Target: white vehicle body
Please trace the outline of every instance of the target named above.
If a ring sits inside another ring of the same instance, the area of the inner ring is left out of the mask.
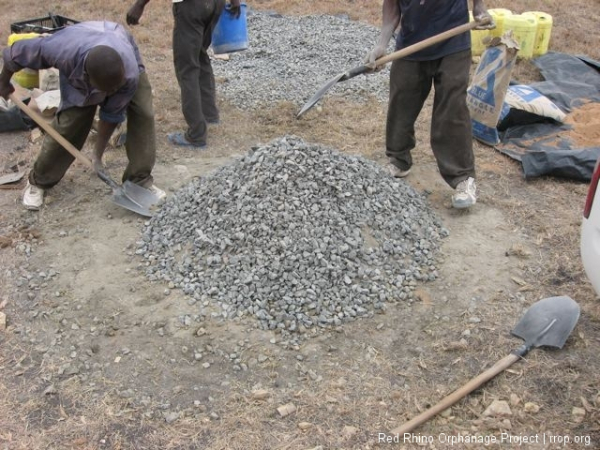
[[[598,296],[600,296],[600,182],[600,158],[596,164],[590,185],[586,201],[581,229],[581,254],[582,260],[586,273],[592,284]]]

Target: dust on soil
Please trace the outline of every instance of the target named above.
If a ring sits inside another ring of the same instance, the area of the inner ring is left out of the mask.
[[[440,279],[420,286],[417,303],[388,305],[384,314],[350,323],[336,330],[319,332],[296,348],[286,345],[277,334],[256,329],[252,321],[227,321],[216,318],[196,321],[197,306],[190,305],[184,295],[162,283],[149,283],[141,271],[145,262],[134,253],[144,220],[109,202],[110,190],[80,165],[75,164],[61,183],[48,193],[47,204],[38,214],[22,210],[19,190],[0,190],[2,237],[10,244],[0,250],[0,308],[8,316],[8,329],[0,334],[0,444],[6,449],[77,448],[191,448],[240,449],[379,448],[378,436],[408,420],[508,354],[521,342],[508,334],[528,306],[544,297],[567,294],[582,305],[582,317],[563,351],[533,350],[527,357],[443,414],[414,431],[436,439],[432,448],[455,448],[438,441],[439,434],[540,435],[588,436],[592,447],[600,442],[597,346],[600,339],[598,302],[585,277],[579,258],[579,223],[587,185],[549,178],[525,182],[516,163],[486,147],[476,144],[479,200],[473,211],[459,212],[449,207],[451,191],[441,179],[428,146],[430,103],[418,123],[414,171],[407,181],[424,194],[451,233],[443,242]],[[260,111],[241,112],[221,101],[222,124],[210,129],[210,147],[201,153],[169,147],[165,135],[182,124],[170,59],[157,53],[145,55],[156,95],[159,149],[155,178],[170,194],[188,181],[231,161],[254,145],[290,133],[382,162],[385,107],[374,100],[356,106],[339,99],[326,99],[301,121],[293,119],[296,105],[280,105]],[[0,135],[2,168],[29,165],[40,143],[28,143],[26,133]],[[495,399],[510,402],[511,417],[485,418],[482,413]],[[122,150],[107,153],[107,166],[116,177],[124,165]],[[297,411],[282,418],[276,408],[292,402]]]

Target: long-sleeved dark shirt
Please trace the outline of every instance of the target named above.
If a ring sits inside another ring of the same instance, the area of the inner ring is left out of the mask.
[[[61,100],[59,111],[74,107],[100,105],[100,118],[110,123],[119,123],[125,120],[126,109],[137,88],[139,76],[145,69],[137,46],[131,34],[122,26],[116,23],[105,21],[92,21],[71,25],[49,36],[17,41],[2,51],[5,67],[14,72],[26,68],[37,70],[54,67],[59,70],[60,78]],[[90,49],[100,45],[109,46],[119,53],[124,64],[126,83],[117,91],[110,95],[91,86],[85,68],[85,61]]]

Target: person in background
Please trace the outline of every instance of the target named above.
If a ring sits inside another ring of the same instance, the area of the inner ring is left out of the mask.
[[[456,191],[452,197],[452,206],[461,210],[475,205],[477,197],[471,123],[466,101],[471,61],[471,50],[470,33],[466,32],[393,62],[390,73],[390,89],[386,128],[386,155],[389,159],[389,170],[394,177],[406,177],[410,172],[412,164],[411,150],[416,146],[414,124],[433,86],[434,90],[430,143],[442,177]],[[388,44],[395,30],[400,26],[396,39],[396,50],[400,49],[469,22],[468,0],[383,0],[382,27],[376,47],[367,55],[367,63],[373,64],[375,60],[384,55]],[[493,23],[482,0],[472,0],[473,15],[478,22],[486,21],[487,25],[480,25],[479,29],[494,28]]]
[[[61,103],[51,126],[78,149],[82,149],[91,129],[99,106],[99,121],[98,132],[92,158],[96,170],[102,169],[102,157],[108,142],[117,125],[127,120],[128,136],[126,143],[128,163],[122,178],[150,190],[161,199],[167,195],[154,185],[151,173],[155,162],[155,128],[151,86],[134,39],[124,27],[113,22],[92,21],[71,25],[48,36],[18,41],[3,50],[4,65],[0,77],[0,95],[7,99],[14,89],[10,81],[13,74],[24,68],[38,70],[54,67],[59,70],[61,97]],[[23,197],[23,204],[27,209],[38,210],[43,204],[45,191],[56,185],[63,177],[74,160],[73,156],[50,136],[45,135],[40,152],[29,175],[28,181]]]
[[[168,139],[172,144],[186,147],[201,148],[207,145],[208,124],[219,124],[219,113],[216,102],[215,80],[211,63],[207,50],[211,44],[212,33],[225,6],[225,0],[172,0],[172,9],[174,20],[172,43],[175,72],[180,87],[182,112],[187,125],[187,131],[168,133]],[[125,16],[128,25],[137,25],[149,0],[136,0]],[[231,0],[230,11],[236,17],[240,16],[240,0]]]

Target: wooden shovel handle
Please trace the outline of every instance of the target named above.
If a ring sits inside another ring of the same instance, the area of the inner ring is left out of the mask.
[[[491,20],[484,20],[480,21],[472,21],[456,27],[431,37],[402,49],[386,55],[374,61],[375,67],[379,67],[393,61],[417,52],[423,49],[473,29],[479,26],[488,24]]]
[[[54,139],[66,150],[78,160],[93,170],[94,168],[91,160],[84,155],[78,150],[52,127],[42,116],[33,110],[19,99],[13,92],[9,96],[10,100],[14,103]]]
[[[451,406],[464,397],[475,390],[498,374],[506,369],[519,360],[521,356],[514,354],[510,354],[498,362],[493,366],[487,370],[471,380],[465,385],[446,397],[440,402],[404,424],[392,430],[390,434],[398,435],[402,435],[409,432],[444,410]]]

